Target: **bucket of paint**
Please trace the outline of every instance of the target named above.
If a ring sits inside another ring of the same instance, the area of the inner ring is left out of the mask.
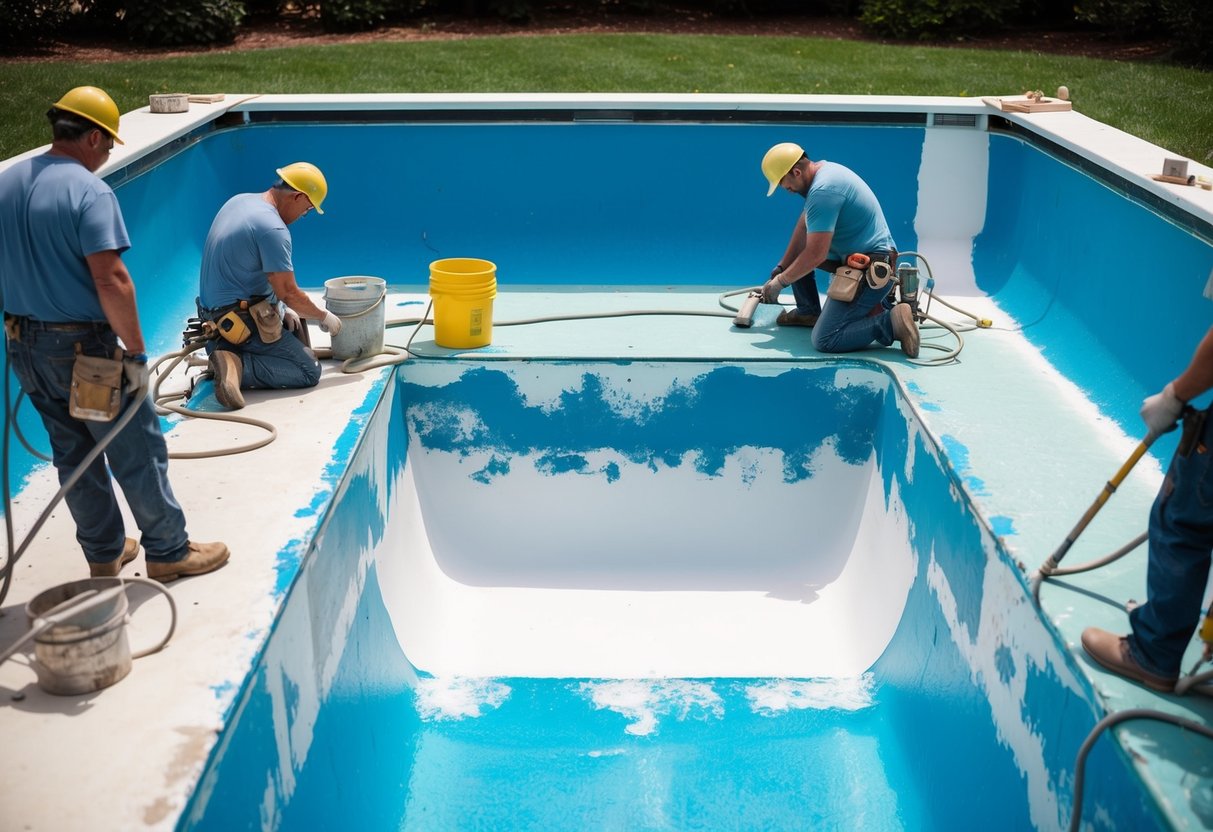
[[[430,264],[429,292],[433,299],[434,340],[439,347],[461,349],[484,347],[491,342],[493,301],[496,294],[496,265],[490,261],[474,258],[447,258],[434,261]]]
[[[341,330],[331,338],[332,358],[340,360],[373,356],[384,352],[386,282],[381,278],[370,276],[346,276],[326,280],[324,298],[325,308],[342,320]]]
[[[57,695],[74,695],[92,692],[115,684],[130,672],[133,659],[158,651],[166,644],[175,629],[176,611],[171,595],[157,583],[139,579],[132,580],[113,577],[84,579],[57,586],[38,594],[27,603],[26,610],[31,629],[27,636],[34,639],[34,667],[40,687],[46,692]],[[135,653],[131,652],[126,628],[129,606],[126,590],[132,584],[148,585],[165,594],[172,610],[172,621],[167,635],[154,647]]]

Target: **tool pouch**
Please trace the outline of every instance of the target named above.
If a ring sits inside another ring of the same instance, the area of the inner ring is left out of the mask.
[[[868,285],[874,289],[880,289],[888,285],[893,275],[893,269],[889,264],[878,260],[873,260],[866,271],[866,277]]]
[[[834,272],[827,290],[827,297],[831,299],[846,302],[851,302],[856,298],[861,280],[866,276],[864,271],[846,266],[839,266]]]
[[[117,416],[121,406],[124,375],[120,349],[113,358],[84,355],[77,344],[77,354],[73,365],[71,386],[69,398],[69,413],[74,418],[87,421],[110,422]]]
[[[268,299],[264,299],[249,306],[249,312],[258,331],[259,336],[264,343],[274,343],[281,337],[283,329],[283,321],[276,304],[271,304]]]
[[[251,332],[243,317],[238,310],[233,309],[223,315],[215,321],[219,336],[233,345],[243,344],[251,338]]]

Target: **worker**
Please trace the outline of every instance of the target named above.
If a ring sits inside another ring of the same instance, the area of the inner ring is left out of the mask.
[[[896,246],[878,201],[872,190],[853,170],[832,161],[811,161],[801,146],[787,141],[769,148],[760,166],[769,184],[768,197],[779,187],[805,198],[805,209],[796,221],[787,249],[762,288],[763,302],[775,304],[782,289],[791,286],[797,306],[782,311],[776,320],[778,325],[813,327],[812,342],[817,350],[831,354],[865,349],[875,342],[887,347],[897,340],[903,352],[913,359],[919,354],[919,333],[911,305],[892,304],[892,275],[896,259]],[[835,273],[856,253],[873,265],[869,271],[865,262],[858,270],[868,275],[857,282],[834,276],[824,310],[818,294],[815,269]]]
[[[207,344],[218,403],[232,410],[244,407],[243,389],[263,388],[278,389],[315,387],[322,372],[310,345],[307,329],[301,318],[321,321],[321,329],[336,336],[342,325],[338,316],[317,306],[296,282],[292,257],[292,237],[287,227],[314,209],[320,214],[329,188],[322,172],[312,163],[296,162],[276,170],[279,179],[264,192],[236,194],[223,205],[213,221],[204,245],[197,302],[199,317],[217,324],[218,337]]]
[[[1158,393],[1145,399],[1140,413],[1149,430],[1149,439],[1169,430],[1183,417],[1181,437],[1149,516],[1148,541],[1147,601],[1129,612],[1131,634],[1122,637],[1095,627],[1086,628],[1080,637],[1085,651],[1103,667],[1158,691],[1171,692],[1177,682],[1185,651],[1199,619],[1213,552],[1213,418],[1209,418],[1213,406],[1196,411],[1185,404],[1213,387],[1213,326],[1198,345],[1188,368]],[[1205,294],[1213,300],[1213,275]]]
[[[130,245],[118,200],[110,187],[94,174],[107,160],[118,137],[119,111],[108,93],[86,85],[69,91],[47,111],[53,142],[47,152],[15,163],[0,175],[0,279],[8,352],[15,375],[45,426],[61,485],[110,431],[118,414],[133,406],[137,411],[65,495],[92,577],[113,577],[144,548],[148,576],[163,582],[212,571],[228,561],[229,549],[224,543],[196,543],[188,539],[185,518],[167,479],[168,454],[159,419],[148,395],[148,367],[133,281],[120,256]],[[106,465],[120,485],[141,535],[140,542],[128,537]],[[73,368],[83,373],[74,385]]]

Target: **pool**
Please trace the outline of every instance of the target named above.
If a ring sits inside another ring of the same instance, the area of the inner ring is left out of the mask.
[[[484,350],[444,351],[419,335],[416,360],[373,374],[334,402],[341,378],[300,399],[263,402],[297,423],[283,439],[320,460],[280,493],[251,481],[227,497],[270,506],[247,618],[231,622],[231,644],[177,779],[148,824],[186,829],[445,828],[768,829],[1063,828],[1070,822],[1076,750],[1106,709],[1160,698],[1098,677],[1071,647],[1082,624],[1112,625],[1124,613],[1093,598],[1139,592],[1143,560],[1045,593],[1044,616],[1032,605],[1025,574],[1051,551],[1135,442],[1138,402],[1187,359],[1210,319],[1201,294],[1213,266],[1213,203],[1142,178],[1131,155],[1076,113],[1013,117],[967,99],[645,96],[270,96],[198,110],[175,126],[148,115],[139,128],[161,131],[140,156],[116,158],[110,173],[136,244],[128,255],[149,342],[171,350],[192,308],[197,266],[210,217],[231,193],[266,187],[265,170],[298,158],[318,163],[331,183],[324,215],[293,226],[300,283],[315,290],[332,275],[378,274],[391,286],[389,318],[422,312],[428,262],[444,256],[486,256],[498,265],[497,320],[651,307],[716,311],[719,292],[760,282],[784,246],[797,205],[766,193],[756,164],[766,146],[789,138],[860,171],[877,190],[900,248],[926,254],[941,295],[997,319],[994,331],[965,333],[960,363],[919,368],[884,350],[830,358],[769,321],[740,333],[726,319],[659,317],[501,327]],[[1159,829],[1196,822],[1206,751],[1153,726],[1099,741],[1089,761],[1083,819],[1092,829]],[[1164,438],[1088,538],[1106,550],[1137,532],[1175,438]],[[195,494],[238,481],[238,462],[182,473]],[[1177,265],[1142,298],[1143,250]],[[203,579],[187,585],[210,605]]]
[[[987,821],[993,804],[1006,828],[1052,828],[1066,822],[1073,748],[1090,728],[1090,712],[1067,660],[1022,596],[1022,584],[887,373],[862,363],[726,365],[443,362],[402,369],[330,519],[324,546],[305,566],[302,586],[315,635],[348,627],[342,656],[314,653],[309,663],[326,669],[326,691],[280,687],[302,669],[295,639],[268,654],[186,825],[195,828],[249,828],[268,815],[282,828],[781,828],[967,828]],[[1140,829],[1159,825],[1122,763],[1106,746],[1092,769],[1100,811]],[[263,732],[277,707],[309,727],[289,783]],[[316,596],[339,591],[352,574],[363,584],[356,614],[325,622],[317,610],[347,611]],[[771,434],[770,412],[814,412],[802,430]],[[1041,713],[1071,715],[1045,731]]]

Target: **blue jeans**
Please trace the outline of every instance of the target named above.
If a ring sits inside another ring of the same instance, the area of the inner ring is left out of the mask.
[[[106,463],[121,487],[141,534],[141,543],[150,562],[177,562],[188,555],[188,540],[184,515],[174,496],[167,477],[168,455],[160,424],[150,399],[145,394],[136,413],[64,497],[77,529],[77,539],[90,563],[110,563],[122,554],[126,534]],[[115,423],[77,420],[69,414],[68,403],[77,342],[85,354],[111,357],[118,343],[113,331],[102,325],[82,330],[52,330],[37,322],[25,322],[20,329],[20,340],[7,342],[12,368],[27,397],[40,415],[49,436],[53,460],[61,485]],[[123,403],[123,410],[132,403],[128,394]]]
[[[888,347],[894,341],[890,312],[891,304],[884,301],[891,298],[893,285],[891,281],[880,289],[873,289],[863,280],[855,299],[849,303],[828,298],[823,311],[817,289],[815,271],[791,285],[798,314],[820,316],[812,332],[812,343],[817,350],[827,353],[841,353],[865,349],[875,342]]]
[[[1149,551],[1147,585],[1147,602],[1129,613],[1133,632],[1127,637],[1133,656],[1144,669],[1163,676],[1176,676],[1181,670],[1182,659],[1201,614],[1203,597],[1213,555],[1213,413],[1206,409],[1204,424],[1186,455],[1182,446],[1172,460],[1163,484],[1152,508],[1149,521]]]
[[[317,385],[321,376],[321,366],[298,336],[285,330],[277,341],[268,344],[263,341],[256,329],[252,327],[252,337],[240,345],[233,345],[219,337],[207,344],[207,354],[217,349],[232,351],[240,356],[243,370],[240,388],[247,389],[265,388],[278,389],[310,388]]]

